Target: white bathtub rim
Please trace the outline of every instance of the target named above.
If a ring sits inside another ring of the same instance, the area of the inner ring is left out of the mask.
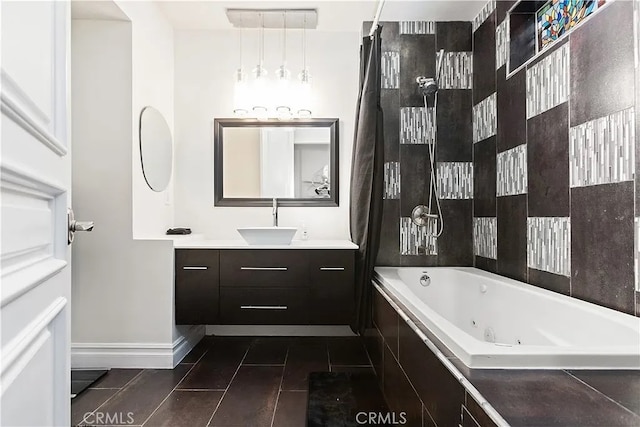
[[[470,275],[479,276],[491,281],[506,283],[519,289],[524,292],[531,293],[546,299],[559,299],[562,301],[568,301],[581,307],[581,308],[590,312],[600,313],[603,309],[607,311],[608,319],[620,324],[625,327],[629,327],[629,319],[636,319],[639,324],[640,319],[632,315],[599,305],[580,299],[555,292],[536,286],[503,276],[473,267],[435,267],[375,267],[375,271],[378,276],[386,279],[387,276],[382,276],[379,272],[392,275],[395,280],[403,281],[397,273],[398,268],[422,270],[425,271],[441,269],[454,270],[462,272]]]
[[[621,346],[590,346],[570,347],[554,346],[554,354],[549,356],[549,346],[528,345],[524,346],[497,344],[480,341],[461,330],[420,300],[412,301],[406,297],[411,291],[397,273],[399,267],[376,267],[374,279],[379,286],[399,300],[412,315],[420,321],[435,337],[438,342],[469,368],[478,369],[640,369],[640,346],[634,344]],[[573,298],[510,279],[504,278],[505,282],[519,287],[523,290],[538,293],[547,298],[563,297],[569,299],[571,303],[578,303],[588,310],[592,310],[599,314],[605,309],[608,314],[625,321],[622,326],[629,327],[629,315]],[[443,268],[459,270],[484,277],[490,280],[503,281],[502,277],[471,267],[406,267],[427,270],[437,268]],[[514,356],[508,363],[503,362],[505,347],[509,347],[509,353]],[[556,362],[554,367],[539,360],[552,357]],[[605,363],[612,355],[618,359],[615,366]]]

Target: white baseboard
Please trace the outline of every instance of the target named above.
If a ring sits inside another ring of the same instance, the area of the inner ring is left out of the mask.
[[[178,339],[174,342],[173,351],[173,367],[177,366],[182,360],[205,335],[205,325],[197,325],[190,328]]]
[[[204,326],[194,326],[172,343],[71,343],[71,368],[143,368],[170,369],[174,368],[204,335]]]
[[[349,326],[333,326],[311,325],[206,325],[206,335],[237,336],[353,336],[355,335],[351,330]]]

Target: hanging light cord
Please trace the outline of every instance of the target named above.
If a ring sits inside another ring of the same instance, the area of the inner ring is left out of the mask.
[[[242,70],[244,69],[243,54],[243,30],[244,32],[243,26],[242,19],[241,17],[240,38],[240,44],[239,48],[240,58],[240,69]]]
[[[259,50],[260,60],[260,66],[262,67],[264,63],[264,15],[260,13],[261,19],[260,40],[260,46]]]
[[[307,21],[306,12],[304,15],[303,34],[303,69],[306,70],[306,33]]]
[[[282,65],[286,67],[286,53],[287,33],[287,16],[285,11],[283,14],[284,21],[283,28],[283,58]]]

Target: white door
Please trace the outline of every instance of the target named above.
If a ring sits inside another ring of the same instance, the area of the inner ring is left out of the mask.
[[[273,128],[271,129],[261,129],[261,136],[260,152],[261,162],[261,198],[294,198],[294,136],[293,129],[287,128]]]
[[[0,319],[1,325],[0,383],[1,387],[0,426],[68,426],[70,422],[70,252],[67,242],[67,208],[70,204],[71,168],[68,133],[69,6],[68,2],[52,1],[1,1],[1,157],[0,161],[1,247]]]

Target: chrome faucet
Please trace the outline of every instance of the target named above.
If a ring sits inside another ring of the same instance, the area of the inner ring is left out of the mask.
[[[277,199],[275,198],[273,198],[273,205],[272,212],[273,222],[273,226],[276,227],[278,226],[278,206]]]

